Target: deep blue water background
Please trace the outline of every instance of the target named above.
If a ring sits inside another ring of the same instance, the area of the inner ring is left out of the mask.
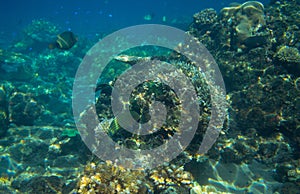
[[[201,0],[85,0],[23,0],[0,0],[0,14],[1,20],[0,27],[0,44],[8,40],[12,40],[19,35],[21,30],[26,26],[34,19],[46,19],[60,26],[64,30],[71,30],[78,34],[90,37],[94,37],[96,34],[100,35],[104,35],[125,27],[138,24],[154,23],[170,25],[185,30],[192,19],[193,14],[205,8],[212,8],[219,10],[223,7],[227,6],[232,2],[246,2],[241,0],[231,1],[233,0],[211,0],[207,1]],[[149,21],[144,19],[144,15],[151,15],[153,20]],[[166,18],[166,22],[161,21],[164,15]],[[262,3],[267,4],[268,0],[262,1]]]

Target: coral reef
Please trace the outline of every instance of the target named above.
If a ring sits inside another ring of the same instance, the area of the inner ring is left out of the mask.
[[[230,193],[219,191],[214,187],[212,186],[204,186],[196,185],[190,190],[190,194],[201,194],[206,193],[221,194],[228,194]]]
[[[289,1],[272,1],[269,8],[267,10],[267,16],[266,18],[268,27],[272,30],[272,34],[273,38],[271,40],[275,50],[278,47],[285,46],[283,45],[294,47],[292,46],[299,48],[300,45],[299,40],[300,36],[299,25],[299,15],[297,11],[300,7],[298,0],[293,0]]]
[[[54,39],[59,32],[59,27],[56,25],[46,20],[42,19],[36,19],[38,20],[33,20],[31,24],[26,27],[23,31],[23,35],[21,40],[16,42],[11,48],[12,49],[17,52],[29,53],[30,52],[37,52],[42,51],[44,47],[48,48],[49,43],[53,42]]]
[[[48,191],[50,193],[68,193],[76,187],[77,179],[83,169],[83,165],[89,160],[91,155],[89,151],[80,139],[79,135],[71,137],[64,136],[64,130],[72,130],[52,127],[22,127],[10,127],[8,130],[6,135],[0,139],[0,173],[5,181],[5,186],[3,183],[0,188],[0,192],[9,193],[44,193],[44,191]]]
[[[170,187],[175,187],[177,186],[186,188],[187,190],[191,188],[192,187],[194,182],[191,173],[185,171],[183,166],[179,166],[174,164],[169,164],[171,165],[164,165],[160,167],[154,169],[150,171],[149,176],[148,174],[150,181],[151,179],[154,184],[155,188],[157,191],[166,190]]]
[[[300,121],[299,92],[299,32],[300,22],[297,11],[300,7],[298,1],[274,1],[267,7],[263,8],[259,3],[251,1],[223,9],[214,24],[210,24],[204,32],[200,27],[196,29],[197,24],[192,24],[189,32],[198,38],[210,51],[214,56],[221,69],[228,93],[227,97],[230,104],[230,114],[229,129],[225,135],[221,135],[215,148],[211,149],[208,154],[211,159],[219,160],[229,163],[250,163],[254,159],[262,163],[270,165],[273,169],[277,169],[274,173],[277,180],[284,183],[283,191],[289,186],[293,189],[297,188],[296,182],[299,154],[299,130]],[[252,11],[247,14],[243,14],[242,9],[249,6]],[[259,41],[258,45],[249,45],[247,41],[254,42]],[[251,20],[254,15],[256,20]],[[201,155],[197,159],[201,161]],[[246,20],[246,26],[243,25]],[[282,167],[282,165],[290,168]]]
[[[120,193],[139,193],[144,194],[151,193],[151,188],[145,179],[145,173],[142,171],[132,171],[128,169],[122,168],[121,166],[117,166],[109,162],[103,162],[96,164],[92,162],[86,165],[84,173],[81,177],[76,190],[76,193],[105,193],[109,194]]]
[[[140,56],[136,49],[121,54],[112,60],[96,90],[96,113],[105,130],[114,141],[130,149],[149,149],[154,148],[168,141],[175,133],[179,133],[178,120],[181,111],[180,100],[171,88],[160,82],[161,74],[155,80],[142,83],[133,90],[129,101],[132,115],[136,121],[146,122],[151,118],[149,104],[153,99],[165,104],[168,113],[166,121],[156,134],[144,136],[133,135],[121,127],[111,111],[111,91],[118,75],[137,63],[152,60],[159,60],[172,64],[187,76],[196,89],[201,116],[195,137],[185,151],[170,163],[153,169],[128,170],[109,162],[97,161],[81,140],[72,118],[71,101],[71,89],[75,72],[87,50],[95,43],[81,37],[71,50],[62,51],[57,49],[48,50],[48,43],[52,42],[60,30],[56,25],[44,20],[35,20],[24,30],[23,37],[5,50],[0,48],[0,193],[123,193],[210,193],[295,193],[299,191],[300,173],[299,156],[300,134],[300,61],[299,57],[300,37],[299,0],[272,1],[269,6],[263,6],[260,2],[251,1],[225,8],[218,14],[214,9],[207,9],[195,14],[188,33],[194,36],[208,48],[219,65],[226,84],[228,102],[230,106],[230,114],[217,141],[207,154],[196,154],[210,119],[211,107],[210,89],[201,73],[189,60],[179,54],[158,48],[145,50]],[[128,76],[128,80],[135,80],[134,76]],[[184,46],[179,45],[183,51]]]
[[[193,31],[193,33],[197,33],[197,36],[200,36],[201,34],[210,33],[212,33],[208,30],[216,23],[217,19],[217,13],[214,9],[210,8],[208,9],[206,9],[198,13],[194,14],[193,18],[193,22],[191,25],[190,29],[198,29],[195,31]]]
[[[165,142],[177,132],[181,133],[178,124],[180,112],[180,102],[178,98],[170,87],[160,82],[158,77],[157,80],[150,81],[142,83],[132,91],[130,99],[130,110],[135,120],[142,123],[148,121],[150,117],[149,110],[149,105],[154,100],[161,102],[165,105],[167,113],[166,121],[159,130],[152,134],[144,136],[137,136],[128,132],[125,129],[118,127],[117,131],[115,127],[107,126],[104,130],[108,132],[112,139],[120,144],[132,149],[148,149],[157,147]],[[199,98],[199,107],[202,114],[200,120],[199,129],[196,137],[204,135],[202,129],[207,127],[210,111],[210,101],[209,90],[204,78],[195,65],[189,63],[184,61],[175,60],[171,57],[153,56],[152,59],[158,58],[163,59],[182,71],[190,80],[196,89],[197,94]],[[99,120],[103,120],[103,123],[114,118],[111,109],[111,85],[114,85],[115,80],[113,80],[104,88],[102,87],[101,91],[96,100],[96,109]],[[120,62],[132,65],[140,61],[150,60],[150,57],[140,57],[129,55],[121,55],[120,57],[116,57],[115,65],[118,65]],[[194,151],[201,143],[195,141],[194,146],[189,149],[190,152]],[[127,80],[133,80],[137,78],[128,76]],[[83,120],[85,114],[82,114]],[[121,87],[126,88],[126,85]],[[201,138],[194,138],[199,140]],[[117,122],[119,121],[115,120],[113,121]]]
[[[12,80],[27,81],[31,79],[33,77],[32,68],[31,63],[32,65],[33,60],[29,57],[21,53],[13,52],[5,50],[0,49],[0,70],[1,80]]]
[[[269,34],[261,30],[266,26],[264,11],[264,7],[262,3],[255,1],[248,1],[240,5],[230,7],[226,7],[222,9],[219,16],[221,22],[223,26],[229,26],[229,29],[224,31],[223,34],[228,37],[227,43],[231,46],[237,46],[240,48],[249,47],[251,48],[263,45],[265,42],[266,44],[265,36]],[[252,43],[255,42],[255,44]]]
[[[282,46],[282,47],[278,49],[274,56],[274,61],[276,64],[285,68],[291,73],[293,74],[300,75],[300,56],[298,48],[286,46]]]
[[[126,169],[120,166],[116,166],[110,162],[91,162],[86,165],[84,173],[81,176],[76,189],[74,192],[79,193],[145,193],[143,194],[152,193],[159,193],[163,194],[175,192],[184,193],[189,193],[189,191],[194,185],[194,181],[192,176],[189,172],[185,171],[183,166],[179,166],[174,164],[164,164],[163,166],[150,170],[134,170]]]
[[[41,42],[48,41],[49,43],[52,39],[52,35],[57,35],[59,31],[59,28],[54,24],[46,20],[40,19],[36,20],[33,20],[31,24],[27,26],[24,30],[24,32],[26,35],[27,36],[34,40]]]
[[[9,121],[12,123],[19,125],[33,125],[35,121],[40,114],[42,110],[42,106],[37,103],[29,94],[25,94],[20,92],[15,92],[10,96],[9,101],[9,105],[8,109],[9,113]]]

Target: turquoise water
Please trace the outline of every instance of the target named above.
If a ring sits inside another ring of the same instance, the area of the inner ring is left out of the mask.
[[[88,1],[16,1],[0,2],[1,26],[0,31],[0,193],[153,193],[157,194],[178,193],[300,193],[300,76],[300,19],[299,14],[300,2],[296,0],[276,1],[184,1]]]

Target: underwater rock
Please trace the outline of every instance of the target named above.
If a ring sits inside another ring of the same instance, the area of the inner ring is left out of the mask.
[[[294,47],[284,46],[282,46],[276,53],[274,57],[277,65],[282,66],[286,69],[291,73],[296,75],[300,75],[300,54],[298,49]]]
[[[18,80],[22,81],[31,79],[32,78],[34,74],[31,65],[32,64],[32,60],[27,56],[21,53],[14,52],[0,49],[0,79],[7,80]]]
[[[202,194],[206,193],[221,194],[230,194],[229,192],[225,192],[217,190],[214,186],[210,185],[206,185],[202,186],[197,184],[190,190],[190,194]]]
[[[7,51],[7,50],[0,49],[0,62],[3,63],[7,63],[16,64],[23,63],[29,60],[30,58],[27,56],[21,53]]]
[[[7,131],[7,135],[0,140],[0,172],[1,176],[0,181],[0,194],[6,189],[15,191],[13,193],[19,192],[22,193],[44,193],[40,191],[49,191],[49,193],[68,193],[75,188],[79,176],[82,171],[82,166],[86,164],[91,158],[91,154],[82,141],[79,136],[72,137],[64,136],[64,130],[70,130],[64,128],[44,126],[40,127],[34,126],[21,126],[15,127],[11,126]],[[5,188],[2,188],[1,181],[6,176],[8,183]]]
[[[154,183],[155,190],[160,191],[165,191],[169,189],[171,187],[175,185],[185,188],[188,190],[193,187],[194,180],[192,174],[187,171],[185,171],[183,166],[179,166],[174,164],[169,164],[171,165],[166,165],[155,168],[150,171],[149,176],[150,180]]]
[[[3,86],[0,85],[0,137],[4,135],[6,132],[7,131],[9,122],[8,117],[8,106],[6,92]]]
[[[210,9],[205,9],[200,12],[193,15],[194,23],[194,25],[198,25],[198,27],[203,27],[207,25],[213,25],[217,20],[217,13],[215,9],[209,8]]]
[[[30,95],[19,92],[15,92],[10,96],[9,101],[9,108],[8,106],[9,114],[9,121],[17,125],[33,125],[35,120],[37,119],[41,112],[42,108],[42,106],[37,103]]]
[[[18,188],[19,191],[25,193],[54,193],[68,193],[73,189],[66,189],[68,188],[66,184],[66,183],[63,182],[62,177],[51,175],[53,176],[35,176],[28,179],[24,177],[23,181],[22,179],[18,179],[13,181],[12,184],[14,188]]]
[[[271,6],[266,9],[267,17],[266,17],[269,28],[272,29],[272,37],[273,35],[272,41],[274,45],[274,49],[275,48],[285,45],[299,48],[300,44],[299,42],[300,38],[300,29],[299,31],[300,22],[299,15],[300,5],[298,0],[282,0],[280,1],[275,1],[271,2]]]
[[[50,42],[52,39],[53,35],[54,35],[58,34],[59,29],[55,24],[43,19],[36,19],[38,20],[33,20],[31,24],[27,26],[24,30],[24,32],[26,35],[27,36],[34,40],[38,41],[39,42]]]
[[[59,34],[59,27],[53,23],[44,19],[36,19],[31,22],[23,31],[23,35],[22,39],[15,43],[11,48],[13,50],[17,52],[27,53],[36,51],[39,52],[43,50],[47,49],[50,42],[53,42],[53,38],[58,34]]]

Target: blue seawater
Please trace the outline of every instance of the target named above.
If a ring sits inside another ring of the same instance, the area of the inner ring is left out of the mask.
[[[43,1],[33,0],[23,1],[14,0],[10,1],[0,1],[1,33],[1,39],[3,45],[3,38],[11,40],[26,26],[33,20],[43,18],[56,24],[67,30],[71,30],[79,34],[93,37],[96,34],[107,34],[119,29],[130,26],[139,24],[152,23],[163,24],[181,28],[185,31],[192,20],[193,14],[205,8],[212,8],[219,10],[233,2],[237,2],[241,3],[246,2],[241,0],[233,1],[227,0],[221,1],[217,0],[203,1],[189,0],[183,1],[177,0],[173,1],[145,0],[140,1],[132,0],[120,1],[122,0],[91,0],[87,2],[79,0],[68,0],[64,1],[56,0],[49,0]],[[151,16],[151,20],[145,20],[144,17],[148,15]],[[265,0],[261,3],[268,3],[268,0]]]

